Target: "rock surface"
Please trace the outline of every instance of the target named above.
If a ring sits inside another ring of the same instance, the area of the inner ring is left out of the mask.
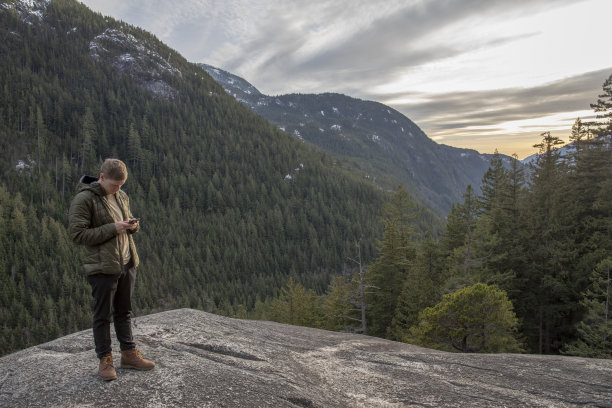
[[[237,320],[188,309],[182,309],[135,318],[133,331],[144,356],[155,361],[158,368],[149,372],[118,369],[118,381],[106,382],[99,379],[91,331],[83,331],[0,358],[0,407],[91,407],[96,406],[175,407],[568,407],[572,406],[612,407],[612,361],[554,356],[461,354],[446,353],[366,336],[332,332],[260,321]],[[113,343],[116,367],[120,358],[118,344]]]

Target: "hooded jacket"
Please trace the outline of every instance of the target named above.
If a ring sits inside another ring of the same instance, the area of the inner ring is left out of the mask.
[[[69,213],[69,234],[73,242],[84,247],[83,267],[86,275],[101,273],[106,274],[121,274],[123,261],[119,244],[118,236],[108,204],[103,199],[106,193],[95,177],[83,176],[80,181],[76,194],[71,203]],[[129,205],[129,197],[120,189],[115,196],[125,219],[132,217]],[[138,230],[127,231],[131,257],[134,267],[139,266],[139,260],[132,234]]]

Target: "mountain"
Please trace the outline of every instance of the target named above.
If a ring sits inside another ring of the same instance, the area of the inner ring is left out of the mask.
[[[14,408],[104,406],[205,407],[385,407],[391,406],[464,407],[610,407],[612,361],[570,357],[508,354],[467,354],[443,352],[361,335],[332,332],[269,322],[232,319],[189,309],[181,309],[135,318],[135,334],[142,354],[158,363],[156,369],[148,372],[118,369],[118,380],[108,383],[99,379],[90,331],[84,331],[0,358],[0,369],[4,374],[0,379],[0,405]]]
[[[356,173],[372,180],[386,189],[392,189],[401,183],[411,193],[436,211],[439,215],[447,215],[452,204],[460,200],[468,185],[472,185],[478,191],[483,176],[489,166],[492,155],[479,153],[475,150],[456,148],[435,143],[413,122],[401,113],[381,103],[361,100],[335,93],[313,94],[293,94],[274,96],[266,96],[244,79],[230,73],[206,64],[199,64],[237,100],[279,127],[297,138],[319,147],[340,159],[350,169]],[[502,156],[508,165],[513,158]]]
[[[374,258],[382,231],[379,218],[385,195],[378,187],[339,166],[331,156],[283,132],[230,97],[206,72],[143,30],[95,13],[75,0],[13,0],[0,3],[0,163],[0,329],[0,354],[90,326],[90,290],[81,272],[79,250],[70,241],[66,230],[67,209],[82,174],[98,175],[102,157],[118,157],[128,163],[129,177],[124,187],[130,197],[133,213],[141,219],[141,232],[135,237],[141,258],[135,308],[137,313],[185,307],[232,315],[275,296],[289,277],[322,294],[332,277],[346,269],[346,259],[355,256],[355,242],[360,241],[364,263]]]
[[[559,150],[560,158],[564,160],[570,157],[576,153],[576,142],[572,142],[564,145],[557,150]],[[536,153],[521,160],[521,162],[528,170],[530,165],[535,164],[539,155],[540,154]],[[598,139],[609,145],[612,143],[612,135],[608,134],[609,135],[597,136],[601,139]]]

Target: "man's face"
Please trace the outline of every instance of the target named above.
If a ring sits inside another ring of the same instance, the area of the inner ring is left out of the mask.
[[[127,180],[115,180],[108,178],[102,173],[101,172],[99,180],[99,183],[103,188],[107,194],[107,195],[111,194],[115,194],[122,186],[125,182]]]

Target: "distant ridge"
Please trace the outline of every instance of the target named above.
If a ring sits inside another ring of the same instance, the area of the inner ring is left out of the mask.
[[[440,215],[446,215],[453,203],[459,201],[469,183],[478,191],[483,176],[488,168],[492,154],[479,154],[476,150],[456,148],[434,142],[413,122],[403,114],[388,106],[377,102],[366,101],[335,93],[311,94],[293,94],[274,96],[266,96],[246,80],[221,69],[205,64],[198,64],[210,74],[233,97],[283,130],[330,153],[341,160],[356,173],[374,181],[385,189],[392,189],[401,183],[412,194],[432,208]],[[502,156],[507,165],[514,159],[508,156]]]

